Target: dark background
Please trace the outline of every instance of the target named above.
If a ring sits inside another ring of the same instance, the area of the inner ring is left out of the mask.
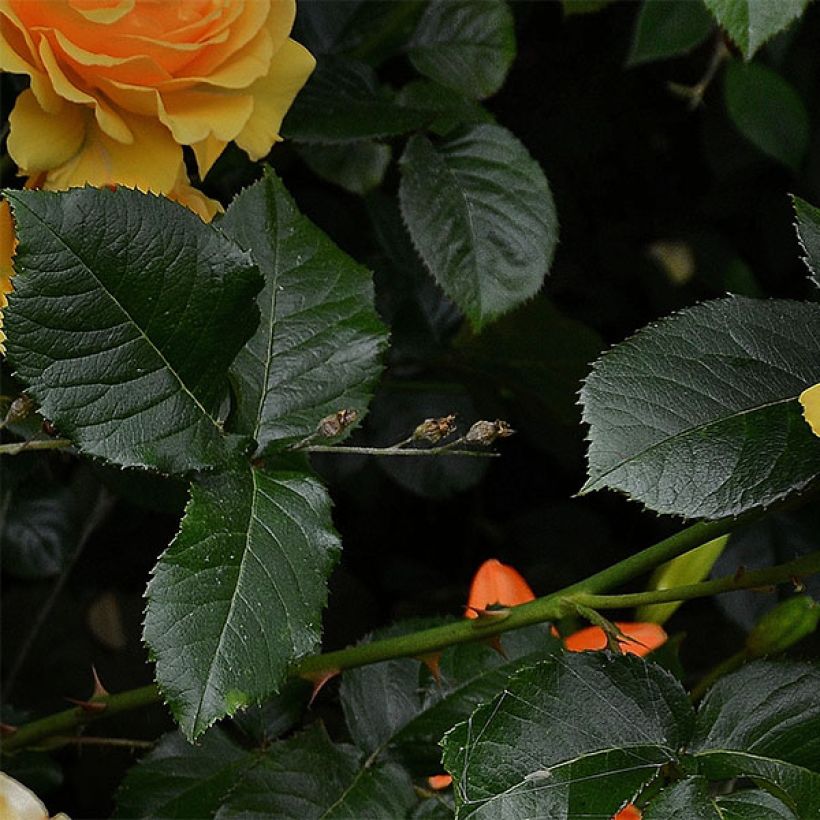
[[[492,331],[544,371],[523,391],[507,371],[486,372],[455,312],[419,272],[402,269],[380,249],[373,230],[373,213],[391,214],[398,180],[393,167],[381,191],[363,200],[316,178],[289,143],[276,147],[270,159],[303,210],[353,256],[374,268],[380,306],[393,327],[393,349],[380,393],[356,442],[385,443],[404,437],[423,417],[458,412],[464,426],[478,418],[504,418],[520,433],[498,445],[503,457],[488,462],[441,461],[398,465],[350,456],[315,458],[336,503],[334,519],[344,541],[344,556],[333,577],[324,631],[328,650],[354,641],[378,626],[412,615],[462,614],[471,575],[488,556],[516,565],[540,595],[588,575],[680,528],[681,522],[658,517],[609,492],[575,498],[584,478],[584,434],[574,396],[597,351],[670,311],[731,292],[813,299],[795,242],[788,192],[820,205],[820,138],[817,121],[820,8],[810,6],[802,21],[755,57],[774,68],[799,91],[812,119],[812,142],[799,175],[762,154],[740,135],[724,110],[720,73],[695,111],[668,89],[668,81],[692,85],[704,74],[715,44],[712,39],[685,57],[625,69],[638,4],[620,1],[596,13],[563,17],[560,3],[515,3],[518,56],[504,89],[486,105],[522,141],[547,172],[562,227],[557,255],[539,304],[556,322],[548,329],[539,314],[502,320]],[[131,480],[54,454],[33,466],[36,482],[81,483],[87,519],[101,482],[116,498],[113,510],[93,534],[74,567],[6,700],[36,715],[64,707],[63,697],[90,695],[92,663],[111,692],[151,682],[151,670],[140,642],[142,597],[149,571],[176,531],[184,494],[178,486],[134,486]],[[50,805],[75,817],[99,817],[111,812],[113,790],[136,755],[126,750],[62,749],[55,757],[64,774],[30,758]],[[761,594],[749,593],[721,606],[715,601],[692,602],[668,622],[670,633],[686,633],[681,656],[689,683],[743,642],[743,614],[760,603]],[[2,576],[3,666],[7,673],[54,583]],[[818,531],[810,513],[751,531],[735,541],[747,560],[793,551]],[[152,739],[172,725],[158,706],[93,726],[89,732]],[[259,172],[236,150],[219,162],[207,189],[226,200]],[[649,251],[658,241],[683,243],[694,262],[690,277],[677,282]],[[394,57],[381,67],[381,76],[398,87],[412,76],[406,61]],[[338,723],[332,683],[314,707],[334,730]],[[13,105],[16,78],[3,77],[3,113]],[[795,654],[811,654],[817,647],[806,641]],[[2,183],[16,184],[7,166]]]

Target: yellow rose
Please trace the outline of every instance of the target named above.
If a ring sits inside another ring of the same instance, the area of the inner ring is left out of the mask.
[[[181,145],[191,145],[203,177],[231,139],[256,160],[270,151],[286,111],[315,65],[308,51],[289,38],[295,14],[295,0],[0,0],[0,69],[30,75],[30,87],[19,96],[10,117],[9,154],[26,176],[40,175],[40,187],[52,190],[84,185],[120,184],[166,194],[186,185]]]
[[[49,814],[41,800],[28,788],[4,773],[0,772],[0,817],[6,820],[49,820]],[[69,820],[66,814],[60,813],[51,820]]]
[[[799,399],[803,409],[803,413],[805,418],[815,435],[820,436],[820,383],[802,392]]]
[[[256,161],[266,155],[277,140],[284,115],[316,65],[308,50],[289,38],[295,14],[295,0],[0,0],[0,70],[29,75],[31,86],[20,94],[9,117],[8,151],[30,188],[62,190],[72,187],[122,185],[165,195],[189,208],[209,222],[221,207],[191,185],[184,165],[182,146],[191,146],[202,178],[232,139]],[[7,203],[0,203],[0,349],[3,353],[2,311],[10,291],[15,237]]]

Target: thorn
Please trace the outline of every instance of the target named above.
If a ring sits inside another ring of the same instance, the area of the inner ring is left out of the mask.
[[[487,639],[487,645],[491,647],[495,651],[506,661],[509,661],[509,657],[501,643],[501,635],[497,635]]]
[[[107,709],[108,704],[104,702],[96,701],[82,700],[69,697],[65,697],[64,699],[78,707],[87,713],[92,714],[103,712]]]
[[[482,608],[467,606],[466,609],[475,613],[477,617],[472,621],[475,627],[482,627],[504,620],[510,615],[510,608],[496,605],[489,606],[491,607]]]
[[[746,569],[744,565],[739,565],[736,570],[734,574],[733,579],[736,583],[740,581],[746,573]]]
[[[4,723],[0,723],[0,736],[5,737],[10,736],[14,734],[18,731],[18,727],[10,724]]]
[[[110,694],[102,684],[97,672],[96,668],[92,665],[91,669],[94,683],[94,686],[90,701],[94,701],[106,697]]]
[[[418,660],[425,664],[438,686],[441,686],[441,677],[440,666],[441,652],[432,652],[427,654],[418,656]]]
[[[805,584],[802,579],[797,576],[791,576],[790,580],[796,593],[803,593],[806,589]]]
[[[315,675],[303,676],[304,678],[312,683],[312,691],[307,707],[311,707],[319,693],[326,683],[339,674],[341,670],[334,668],[333,669],[325,670],[315,673]]]

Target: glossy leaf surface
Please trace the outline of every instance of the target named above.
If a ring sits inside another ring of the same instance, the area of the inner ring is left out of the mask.
[[[194,484],[179,534],[158,562],[149,585],[144,637],[156,662],[156,680],[186,736],[193,739],[217,719],[277,692],[292,662],[315,650],[320,637],[322,611],[327,597],[326,581],[341,546],[330,521],[330,502],[322,485],[303,470],[265,470],[242,464],[226,472],[202,477]]]
[[[237,395],[236,417],[231,423],[235,429],[256,439],[259,453],[280,449],[313,433],[319,420],[342,409],[353,409],[363,416],[381,368],[380,355],[386,344],[386,333],[373,308],[373,287],[370,273],[337,248],[327,236],[301,215],[281,182],[269,171],[262,180],[236,197],[221,225],[242,246],[251,251],[266,281],[258,300],[262,319],[258,328],[231,368]]]
[[[19,377],[46,417],[83,452],[126,466],[150,467],[171,473],[223,464],[241,442],[224,436],[219,411],[227,391],[227,368],[257,325],[259,314],[253,299],[262,283],[250,257],[222,233],[171,201],[123,188],[112,191],[86,188],[60,193],[33,191],[8,192],[14,211],[20,243],[15,260],[17,271],[7,313],[8,352]]]
[[[478,125],[437,146],[423,136],[412,137],[401,159],[400,198],[402,213],[415,246],[442,289],[464,311],[476,329],[532,297],[539,289],[551,263],[558,234],[557,216],[545,175],[520,142],[506,129],[492,125]]]
[[[690,517],[719,518],[773,502],[806,485],[820,470],[820,443],[803,420],[797,398],[801,391],[820,380],[820,308],[813,304],[783,301],[759,301],[736,297],[700,304],[647,327],[601,356],[581,390],[585,421],[590,425],[586,492],[603,487],[618,489],[656,511]]]

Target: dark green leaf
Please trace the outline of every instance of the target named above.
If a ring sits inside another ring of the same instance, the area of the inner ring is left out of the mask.
[[[603,355],[595,365],[581,392],[585,421],[590,425],[589,478],[582,492],[607,486],[624,492],[654,510],[690,517],[719,518],[771,503],[804,486],[820,472],[820,443],[803,419],[796,399],[802,390],[820,380],[820,306],[788,301],[758,301],[736,296],[690,308],[650,326]]]
[[[452,89],[434,82],[425,80],[416,80],[405,85],[400,91],[397,98],[400,103],[408,108],[429,111],[433,115],[426,129],[440,136],[445,136],[460,126],[465,126],[495,122],[493,115],[478,102]]]
[[[225,231],[252,252],[266,281],[258,300],[262,317],[259,328],[237,358],[231,370],[237,393],[235,428],[257,440],[259,453],[283,448],[313,432],[320,419],[341,409],[353,409],[364,415],[380,366],[380,355],[386,344],[386,333],[373,308],[373,288],[370,273],[347,256],[299,212],[285,188],[273,173],[267,173],[263,179],[236,198],[221,224]]]
[[[28,479],[8,488],[3,487],[4,492],[0,493],[0,539],[3,571],[15,576],[28,579],[46,578],[59,574],[70,561],[87,524],[93,524],[97,517],[94,513],[99,501],[99,486],[87,470],[81,470],[74,474],[68,484],[60,485],[46,479],[45,470],[36,470]],[[0,469],[4,484],[9,483],[4,464]]]
[[[768,792],[756,789],[752,789],[717,798],[717,804],[720,810],[723,820],[795,820],[795,814],[780,800]]]
[[[430,0],[407,47],[408,53],[415,68],[425,76],[474,98],[489,97],[501,88],[514,58],[516,49],[513,18],[505,0]]]
[[[709,795],[709,782],[701,776],[692,776],[678,782],[661,791],[659,795],[651,801],[642,814],[642,820],[723,820],[723,816]]]
[[[390,162],[392,153],[390,146],[370,141],[364,141],[338,145],[303,145],[297,149],[299,154],[312,171],[323,179],[339,186],[352,193],[362,195],[380,185]]]
[[[431,117],[430,112],[416,110],[399,105],[392,91],[380,85],[372,68],[362,63],[339,57],[323,57],[319,62],[315,71],[289,111],[282,126],[283,135],[298,142],[324,144],[356,142],[366,139],[400,135],[421,128]]]
[[[744,64],[738,61],[732,61],[726,71],[724,89],[726,106],[730,117],[740,133],[761,151],[795,170],[799,168],[809,144],[810,130],[808,114],[802,99],[788,82],[768,67],[757,63]]]
[[[255,768],[246,775],[217,814],[219,820],[247,820],[251,818],[291,820],[311,820],[321,818],[341,820],[404,817],[417,801],[409,778],[400,768],[392,764],[367,765],[361,753],[351,746],[333,744],[322,727],[317,724],[298,736],[272,745]]]
[[[796,217],[796,226],[799,242],[805,254],[803,260],[808,267],[811,280],[820,287],[820,210],[796,196],[792,196]]]
[[[258,324],[258,311],[253,300],[262,282],[247,253],[188,210],[167,200],[123,188],[112,191],[87,188],[60,193],[18,191],[5,194],[13,205],[20,244],[17,250],[15,286],[7,313],[8,352],[18,376],[47,417],[84,452],[127,466],[151,467],[172,473],[222,464],[238,442],[224,437],[218,413],[226,393],[227,367]]]
[[[539,296],[535,301],[520,308],[480,334],[467,339],[458,351],[466,356],[464,366],[481,371],[501,385],[535,401],[549,414],[549,420],[565,425],[577,425],[580,414],[577,405],[577,392],[588,367],[601,351],[603,342],[597,333],[582,323],[562,315],[548,299]]]
[[[701,772],[711,779],[746,777],[771,790],[801,817],[816,817],[820,807],[820,669],[807,664],[757,661],[722,679],[709,691],[698,712],[692,747]]]
[[[750,59],[763,43],[781,31],[802,14],[810,0],[778,0],[772,3],[765,0],[704,0],[705,4],[732,39],[739,47],[746,59]]]
[[[458,304],[476,329],[535,295],[551,263],[558,233],[557,218],[548,183],[541,170],[522,145],[506,129],[492,125],[479,125],[436,147],[422,135],[411,138],[402,157],[400,197],[403,216],[417,250],[443,290]]]
[[[256,764],[259,756],[236,745],[221,729],[216,728],[207,733],[197,745],[191,745],[177,732],[165,735],[153,750],[129,771],[118,793],[116,818],[177,818],[181,820],[212,817],[242,773]]]
[[[454,776],[459,818],[496,818],[612,816],[658,773],[663,764],[676,761],[679,748],[688,739],[693,713],[684,691],[670,674],[633,656],[613,656],[603,653],[583,653],[557,656],[514,675],[501,693],[444,736],[444,766]]]
[[[627,64],[632,66],[651,61],[664,59],[686,53],[705,40],[713,26],[712,18],[706,10],[701,0],[679,0],[672,2],[665,0],[645,0],[638,16],[633,42]]]
[[[156,680],[187,737],[195,738],[216,719],[277,692],[291,663],[314,650],[319,641],[327,578],[341,548],[330,521],[330,502],[321,483],[301,471],[256,469],[244,464],[220,474],[203,476],[192,486],[191,497],[179,534],[160,559],[148,588],[144,638],[157,662]]]
[[[402,759],[418,765],[422,772],[433,773],[438,763],[439,752],[437,745],[443,734],[457,722],[466,719],[478,704],[489,699],[503,687],[512,674],[523,666],[552,655],[560,644],[549,632],[548,628],[539,626],[504,634],[501,640],[501,653],[484,644],[470,644],[451,647],[440,653],[438,681],[432,676],[425,665],[416,659],[402,658],[343,672],[340,696],[350,734],[357,746],[368,754],[388,748],[401,754]],[[409,621],[378,632],[373,636],[380,639],[404,633],[430,625]]]

